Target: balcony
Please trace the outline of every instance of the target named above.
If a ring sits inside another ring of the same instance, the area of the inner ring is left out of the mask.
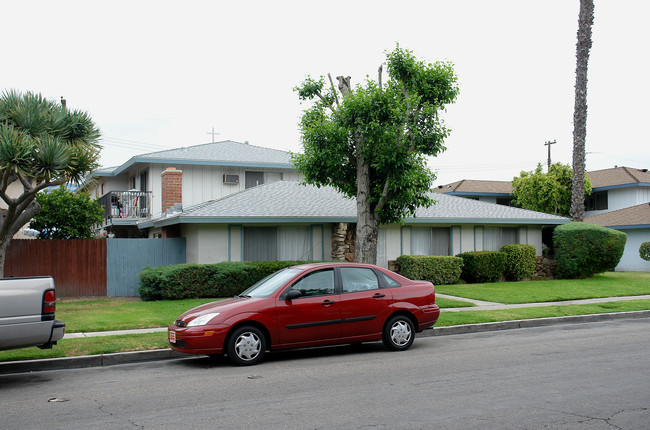
[[[129,191],[111,191],[99,198],[99,204],[104,208],[105,214],[105,225],[113,224],[119,221],[131,221],[136,222],[139,220],[151,217],[151,191],[143,191],[131,190]]]

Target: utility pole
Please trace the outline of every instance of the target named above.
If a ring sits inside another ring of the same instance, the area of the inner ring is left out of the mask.
[[[551,145],[556,143],[556,140],[552,141],[547,141],[544,145],[548,147],[548,152],[547,173],[550,172],[551,160]]]
[[[211,134],[212,136],[212,143],[215,143],[215,139],[214,141],[215,135],[219,135],[221,133],[215,133],[215,131],[214,127],[212,127],[212,131],[210,132],[205,133],[207,134]]]

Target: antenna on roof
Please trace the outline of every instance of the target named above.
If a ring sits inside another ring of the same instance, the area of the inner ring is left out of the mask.
[[[212,131],[210,132],[205,133],[207,134],[211,134],[212,136],[212,143],[215,143],[215,134],[218,135],[221,133],[215,133],[215,129],[216,128],[212,127]]]

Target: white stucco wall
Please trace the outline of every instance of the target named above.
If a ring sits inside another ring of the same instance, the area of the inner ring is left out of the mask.
[[[633,229],[619,230],[627,234],[627,239],[623,256],[616,269],[616,271],[631,271],[650,272],[650,261],[643,260],[639,255],[639,248],[642,242],[650,242],[650,229],[646,228],[647,229]]]

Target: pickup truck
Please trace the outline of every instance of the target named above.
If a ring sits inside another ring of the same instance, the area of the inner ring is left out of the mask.
[[[0,279],[0,350],[37,346],[42,349],[48,349],[64,336],[65,324],[55,319],[55,307],[56,303],[55,286],[52,277],[36,277],[4,278]]]

